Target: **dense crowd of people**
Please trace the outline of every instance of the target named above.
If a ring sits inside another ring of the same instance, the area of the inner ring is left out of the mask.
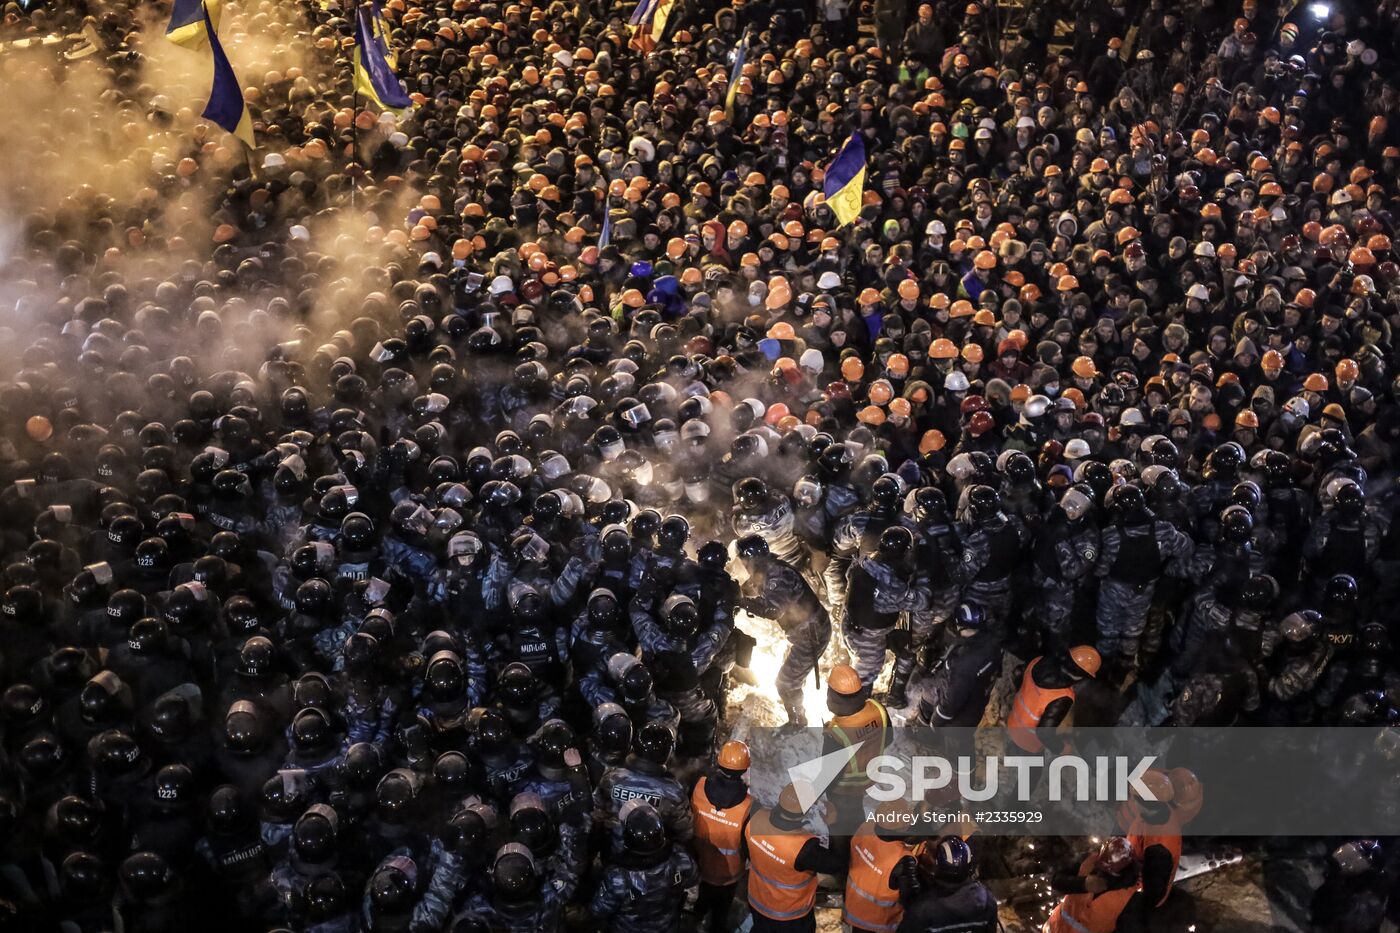
[[[727,737],[731,686],[752,677],[755,626],[779,633],[778,719],[822,729],[831,748],[903,723],[1005,726],[1032,753],[1065,725],[1387,725],[1397,721],[1396,659],[1387,610],[1400,592],[1400,378],[1392,336],[1400,301],[1394,215],[1400,154],[1397,4],[1050,2],[1014,13],[978,3],[676,3],[659,35],[633,36],[630,5],[389,0],[382,7],[389,53],[416,106],[382,115],[351,90],[352,9],[340,3],[228,2],[218,27],[244,76],[258,150],[198,121],[144,8],[134,3],[6,4],[0,40],[77,34],[101,53],[54,65],[55,48],[6,49],[0,69],[18,96],[52,76],[54,107],[32,107],[5,203],[0,372],[0,737],[0,924],[25,930],[612,931],[814,929],[819,876],[835,876],[843,921],[858,931],[994,931],[998,904],[979,879],[976,838],[909,838],[874,820],[852,838],[826,838],[808,823],[794,790],[756,801],[747,789],[748,749]],[[1171,902],[1184,825],[1201,803],[1189,775],[1153,773],[1159,801],[1139,801],[1125,830],[1056,875],[1051,932],[1153,929]],[[1313,908],[1316,929],[1377,930],[1389,916],[1395,852],[1377,840],[1341,839]],[[842,225],[824,201],[824,168],[853,133],[868,154],[859,218]],[[65,186],[50,176],[101,142],[102,160]],[[803,701],[813,677],[823,684],[822,722]]]

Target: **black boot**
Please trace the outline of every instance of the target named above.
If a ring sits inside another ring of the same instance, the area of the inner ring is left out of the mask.
[[[784,701],[784,708],[787,718],[785,728],[800,729],[808,725],[804,707],[801,698]]]
[[[911,677],[913,670],[901,673],[897,668],[893,674],[890,686],[883,702],[887,709],[902,709],[908,705],[907,684]]]

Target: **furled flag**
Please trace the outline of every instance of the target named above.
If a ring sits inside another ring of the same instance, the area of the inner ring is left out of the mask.
[[[866,171],[866,154],[864,142],[859,133],[852,133],[825,171],[823,186],[825,202],[836,216],[840,225],[844,225],[854,220],[860,214]]]
[[[725,114],[732,121],[734,114],[734,106],[746,59],[748,40],[749,36],[747,29],[740,42],[728,81],[728,87],[725,104]]]
[[[207,7],[202,6],[207,37],[214,64],[212,86],[208,103],[202,115],[241,140],[251,149],[256,146],[252,121],[238,80],[218,39],[216,28],[211,21]]]
[[[354,65],[354,82],[357,92],[366,96],[384,110],[397,112],[410,107],[413,103],[386,59],[386,50],[369,19],[370,14],[367,8],[362,6],[356,10]]]
[[[674,0],[640,0],[629,19],[630,33],[629,46],[644,53],[650,53],[664,35],[666,26],[674,6]]]
[[[597,246],[600,250],[605,248],[610,244],[611,236],[611,209],[605,206],[604,216],[601,230]]]
[[[189,49],[200,49],[207,46],[206,17],[212,24],[208,32],[216,31],[219,24],[222,0],[174,0],[171,18],[167,26],[166,38],[173,43]]]

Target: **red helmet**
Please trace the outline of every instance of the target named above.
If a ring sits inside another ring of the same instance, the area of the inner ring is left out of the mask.
[[[988,411],[990,406],[984,397],[978,394],[972,394],[963,399],[960,405],[960,409],[961,415],[965,417],[976,413]]]
[[[968,423],[968,431],[974,437],[980,437],[995,427],[995,421],[991,414],[986,411],[978,411],[973,414]]]
[[[1111,837],[1103,843],[1098,854],[1098,867],[1110,874],[1117,875],[1126,870],[1133,862],[1135,857],[1131,842],[1125,837]]]

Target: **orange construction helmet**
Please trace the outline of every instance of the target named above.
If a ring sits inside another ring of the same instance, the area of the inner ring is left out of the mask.
[[[834,667],[831,671],[827,679],[829,689],[838,694],[846,696],[853,696],[859,694],[863,688],[860,678],[856,671],[849,665],[842,664]]]
[[[930,429],[922,435],[919,445],[919,450],[921,454],[926,454],[942,450],[946,444],[946,439],[942,432],[935,429]]]
[[[1090,677],[1096,676],[1101,666],[1102,660],[1098,651],[1091,646],[1083,645],[1070,648],[1070,660]]]
[[[929,354],[932,359],[954,359],[958,357],[958,351],[956,345],[950,340],[946,338],[937,338],[931,344],[929,350]]]
[[[43,415],[33,415],[26,422],[26,432],[31,439],[40,442],[48,440],[54,433],[53,424]]]
[[[750,765],[750,752],[748,746],[740,741],[727,741],[721,748],[717,757],[717,762],[720,767],[733,771],[746,771]]]

